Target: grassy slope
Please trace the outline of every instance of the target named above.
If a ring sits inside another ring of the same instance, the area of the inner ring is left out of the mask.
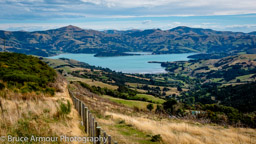
[[[138,107],[138,108],[146,110],[148,108],[146,108],[149,103],[149,102],[138,101],[134,100],[126,100],[118,98],[115,98],[110,96],[104,95],[103,97],[110,100],[111,101],[112,101],[116,103],[121,104],[128,107],[135,108],[133,107]],[[156,107],[155,105],[154,107]]]
[[[127,83],[125,84],[133,88],[134,89],[135,89],[140,92],[145,93],[148,91],[141,89],[137,89],[137,86],[141,86],[144,84],[134,83]],[[171,90],[166,91],[166,95],[170,95],[174,94],[179,95],[180,93],[177,89],[176,87],[165,87]],[[147,85],[150,87],[156,87],[158,86],[151,85]],[[159,86],[162,91],[164,87],[163,86]],[[171,81],[174,79],[169,79],[169,81]],[[187,89],[182,89],[185,90]]]
[[[24,93],[33,92],[31,91],[40,92],[54,94],[54,90],[50,84],[54,82],[56,76],[56,72],[50,67],[39,59],[35,57],[31,56],[27,56],[23,54],[11,53],[4,52],[3,54],[1,51],[0,56],[0,78],[9,89]]]
[[[145,98],[152,101],[152,102],[161,104],[165,102],[165,100],[155,97],[151,95],[145,94],[137,94],[136,97],[143,98]]]
[[[106,88],[114,90],[118,88],[117,86],[108,84],[103,82],[90,79],[86,78],[81,78],[75,77],[71,75],[67,75],[66,78],[69,81],[79,81],[84,82],[91,86],[98,86],[102,88],[106,87]],[[52,67],[56,67],[62,65],[67,65],[70,63],[65,62],[65,61],[57,59],[58,60],[52,59],[44,59],[44,61],[48,63],[48,65]],[[143,98],[143,97],[149,99],[147,100],[151,100],[154,102],[158,103],[162,103],[165,101],[161,99],[153,96],[151,95],[144,94],[140,94],[136,96]],[[66,72],[70,72],[80,70],[88,70],[88,72],[92,72],[90,70],[83,68],[76,67],[72,68],[73,67],[69,67],[65,66],[67,67],[56,68],[56,70],[65,70]],[[167,94],[178,93],[176,89],[172,89],[170,86],[170,91],[167,92]],[[126,83],[129,85],[133,87],[136,87],[137,85],[136,83]],[[145,93],[147,91],[138,89],[138,91]],[[163,89],[163,87],[159,87],[162,89]],[[72,62],[75,63],[75,62],[76,61]],[[154,87],[156,86],[151,86]],[[137,76],[136,78],[138,78]],[[139,85],[141,84],[137,84]]]
[[[206,124],[201,124],[197,122],[190,120],[183,120],[181,119],[173,120],[163,117],[158,116],[153,113],[145,112],[146,107],[147,103],[145,102],[125,100],[111,97],[109,96],[100,96],[94,95],[92,98],[90,93],[79,86],[72,85],[71,87],[78,95],[77,96],[84,100],[86,104],[96,117],[96,119],[103,129],[105,131],[109,134],[116,140],[120,143],[144,143],[142,144],[153,143],[150,141],[153,135],[160,134],[163,140],[162,143],[173,143],[182,144],[189,143],[194,144],[207,143],[211,144],[216,143],[223,143],[221,144],[232,143],[236,144],[245,143],[256,143],[256,132],[254,129],[240,128],[234,128],[232,127],[228,128],[216,125]],[[144,109],[144,111],[138,111],[132,108],[135,106]],[[80,94],[84,95],[82,98]]]
[[[227,57],[223,58],[219,60],[201,60],[197,62],[172,62],[172,66],[173,65],[183,66],[184,68],[185,69],[181,69],[181,67],[175,68],[177,69],[172,70],[172,72],[184,74],[189,76],[196,77],[197,74],[203,74],[212,71],[227,70],[231,68],[233,66],[237,64],[240,64],[244,70],[245,69],[252,68],[256,66],[256,55],[254,54],[242,54],[242,55]],[[232,80],[228,81],[219,81],[222,79],[216,78],[210,79],[211,81],[216,82],[220,82],[224,84],[231,83],[236,83],[236,80],[239,79],[243,82],[254,81],[255,81],[255,78],[250,78],[251,75],[242,75],[238,76]],[[202,80],[209,81],[209,79],[207,79],[204,77],[198,77]],[[210,69],[200,69],[204,67],[208,67]],[[169,68],[168,66],[167,69]]]
[[[1,115],[0,119],[1,123],[0,135],[3,136],[9,135],[22,137],[23,136],[29,137],[33,135],[36,136],[59,136],[63,135],[78,136],[85,136],[80,127],[79,119],[77,111],[71,106],[71,112],[67,115],[61,115],[60,104],[63,103],[67,103],[67,101],[71,101],[66,86],[67,86],[66,82],[61,84],[62,92],[57,93],[52,97],[39,98],[35,100],[31,100],[13,99],[6,99],[0,96],[0,103],[2,104],[0,114]],[[11,92],[6,95],[17,95],[17,93],[11,93]]]
[[[95,75],[96,71],[100,74],[96,74],[97,76],[101,74],[103,72],[99,70],[94,70],[94,72],[93,73],[90,69],[82,68],[78,67],[79,63],[77,61],[73,60],[68,61],[56,59],[45,59],[43,60],[49,64],[49,65],[57,70],[65,70],[66,72],[79,71],[82,73],[85,73],[81,71],[88,71],[86,72]],[[104,83],[96,80],[92,81],[91,79],[87,79],[83,78],[83,79],[71,76],[72,75],[68,75],[66,78],[70,81],[75,81],[79,80],[85,82],[90,85],[98,86],[102,87],[106,87],[110,89],[115,89],[118,87],[108,83]],[[140,92],[144,93],[148,92],[146,90],[140,89],[137,88],[137,84],[139,86],[143,85],[140,83],[128,83],[127,81],[126,85],[128,85],[134,89],[135,89]],[[176,87],[166,87],[170,89],[170,90],[166,92],[167,95],[171,95],[174,94],[179,95],[180,93],[177,89]],[[150,80],[149,78],[145,78],[132,75],[126,74],[126,76],[131,77],[137,78],[139,80],[144,80],[148,81]],[[64,67],[54,68],[63,65],[70,65],[70,64],[76,67],[72,67],[66,66]],[[170,81],[183,82],[183,81],[171,79],[168,80]],[[163,81],[163,77],[159,76],[159,81]],[[157,87],[154,85],[148,85],[151,87]],[[164,87],[160,86],[161,90],[163,90]],[[101,76],[101,78],[105,77],[105,74]],[[164,91],[160,91],[162,92]],[[184,89],[185,91],[185,88]]]
[[[208,124],[202,124],[192,120],[172,119],[147,112],[143,111],[138,111],[129,107],[130,105],[120,105],[114,101],[110,100],[109,101],[109,97],[105,96],[104,97],[95,95],[92,98],[90,92],[89,92],[78,85],[71,85],[72,89],[76,92],[77,96],[81,97],[86,104],[93,112],[96,117],[97,122],[101,125],[102,129],[112,136],[116,140],[120,143],[126,144],[137,143],[146,144],[150,144],[154,142],[150,141],[153,135],[160,134],[162,138],[163,142],[156,142],[154,143],[176,144],[212,144],[217,143],[224,144],[229,143],[238,144],[242,143],[246,144],[255,143],[256,141],[256,129],[244,128],[225,127],[216,125]]]
[[[70,64],[62,60],[56,59],[44,59],[44,60],[48,65],[56,69],[57,70],[64,70],[68,73],[69,72],[80,70],[86,70],[91,71],[88,69],[76,67],[74,68],[67,66],[59,68],[55,68],[56,67],[62,65],[68,65]],[[98,81],[93,81],[90,79],[74,77],[70,75],[66,76],[66,78],[68,81],[81,81],[86,83],[90,85],[90,86],[94,86],[105,87],[111,89],[117,89],[118,87]],[[74,60],[73,63],[76,63]]]
[[[58,91],[52,96],[49,95],[43,92],[39,93],[34,91],[25,93],[20,93],[16,89],[20,87],[17,87],[13,90],[6,86],[6,87],[0,90],[0,128],[0,136],[4,136],[9,135],[22,137],[23,136],[29,137],[33,135],[36,136],[59,136],[64,135],[77,136],[81,136],[86,135],[81,131],[78,114],[72,106],[70,113],[64,114],[60,106],[64,104],[67,105],[67,101],[72,102],[67,89],[67,82],[60,76],[56,76],[54,82],[50,86]],[[7,63],[9,60],[16,56],[10,53],[8,57],[5,57],[5,65],[9,64],[6,70],[4,71],[8,71],[8,69],[15,69],[20,72],[24,73],[29,70],[30,71],[32,70],[27,67],[41,64],[43,63],[39,60],[30,56],[20,55],[20,56],[17,62]],[[31,75],[35,74],[36,78],[40,79],[39,75],[46,75],[40,71],[35,72],[36,70],[29,73]],[[18,83],[22,88],[27,82],[23,83]],[[27,61],[27,59],[33,59],[36,61]],[[16,69],[15,65],[19,65],[19,69]],[[47,68],[51,69],[45,64],[45,71]],[[18,82],[12,79],[12,83]],[[2,80],[5,85],[7,82]],[[0,59],[3,60],[4,57],[1,57]],[[3,67],[3,61],[1,63]]]

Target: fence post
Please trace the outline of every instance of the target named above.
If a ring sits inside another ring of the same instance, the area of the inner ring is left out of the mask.
[[[76,97],[76,109],[78,112],[78,99]]]
[[[74,97],[74,106],[76,110],[76,99]]]
[[[107,141],[106,140],[107,138],[106,133],[107,132],[103,131],[103,144],[106,144]]]
[[[77,109],[77,99],[75,97],[75,108],[77,111],[76,107]]]
[[[94,128],[93,126],[94,131],[93,136],[95,139],[97,136],[97,130],[98,124],[96,120],[94,122]],[[97,141],[92,142],[95,144],[96,142]]]
[[[86,107],[84,107],[84,122],[85,132],[88,133],[88,108]]]
[[[97,140],[96,144],[100,144],[101,142],[100,138],[101,138],[100,134],[101,136],[101,127],[96,127],[96,137],[98,137],[98,142]]]
[[[108,135],[108,144],[111,144],[111,137],[112,136]]]
[[[84,111],[85,109],[84,108],[85,106],[83,102],[81,104],[81,116],[83,126],[84,124]]]
[[[75,98],[77,99],[77,111],[79,114],[79,99]]]
[[[91,119],[91,115],[89,109],[88,112],[88,135],[90,138],[90,124],[91,120],[89,119]]]
[[[91,137],[94,137],[94,117],[92,117],[91,127],[92,133],[91,132]]]
[[[94,137],[96,137],[96,129],[98,126],[98,124],[96,120],[94,123],[94,131],[95,129]]]
[[[81,106],[82,104],[80,100],[79,99],[78,110],[80,117],[81,115]]]
[[[71,97],[76,110],[77,110],[80,116],[81,116],[82,122],[82,126],[83,124],[85,128],[85,132],[89,135],[88,136],[93,138],[93,144],[102,144],[100,143],[107,144],[112,144],[111,135],[107,135],[107,133],[106,132],[101,130],[101,127],[100,127],[95,119],[86,105],[81,101],[77,98],[69,91],[69,93]],[[115,140],[114,143],[114,144],[118,144]],[[98,141],[95,141],[96,138],[98,138]],[[102,141],[101,139],[102,137]]]

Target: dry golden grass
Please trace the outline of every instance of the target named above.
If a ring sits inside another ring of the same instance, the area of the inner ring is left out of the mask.
[[[147,90],[139,89],[138,90],[137,86],[143,86],[143,84],[133,83],[126,83],[126,85],[128,85],[132,87],[132,89],[136,90],[143,93],[147,93]],[[166,87],[169,89],[171,89],[165,93],[167,94],[165,95],[170,95],[174,94],[179,95],[180,93],[177,89],[176,87]],[[147,85],[150,87],[159,87],[163,92],[164,87],[162,86]],[[188,89],[183,89],[183,91],[185,91]]]
[[[150,133],[154,135],[159,134],[161,135],[165,143],[174,144],[242,144],[251,144],[256,143],[256,130],[248,128],[234,128],[232,127],[228,128],[224,128],[220,126],[216,126],[196,124],[185,122],[174,122],[167,120],[158,121],[146,118],[129,116],[118,113],[108,112],[104,114],[112,116],[113,119],[120,119],[125,120],[125,122],[132,125],[138,129],[144,132]]]
[[[256,130],[248,128],[236,128],[232,127],[226,128],[222,126],[210,124],[202,124],[192,120],[174,119],[170,119],[161,114],[161,116],[151,113],[147,111],[137,111],[134,109],[113,102],[108,100],[101,96],[96,95],[91,93],[87,90],[82,88],[79,84],[72,84],[71,88],[75,93],[78,98],[85,102],[85,103],[93,113],[97,121],[102,128],[116,140],[120,143],[125,144],[151,144],[150,140],[150,136],[160,134],[163,140],[163,143],[170,144],[252,144],[256,143]],[[124,125],[120,125],[120,121],[125,121]]]
[[[132,75],[126,74],[127,75],[125,76],[132,77],[144,80],[150,81],[150,79],[149,78],[145,78]]]
[[[65,78],[69,81],[80,81],[85,83],[91,86],[98,86],[104,88],[104,87],[114,90],[118,88],[117,86],[112,85],[108,84],[98,81],[97,81],[90,79],[81,78],[70,76]]]
[[[162,138],[164,143],[169,144],[252,144],[256,143],[256,130],[248,128],[235,128],[233,127],[225,128],[221,126],[209,124],[203,124],[196,122],[192,120],[185,120],[179,119],[173,120],[144,111],[136,111],[128,107],[114,103],[108,100],[103,97],[93,94],[82,88],[78,84],[77,87],[73,87],[75,92],[78,97],[84,101],[91,111],[92,110],[97,120],[100,125],[107,133],[111,135],[120,143],[129,144],[146,143],[150,143],[150,137],[147,137],[147,135],[155,135],[160,134]],[[130,125],[133,127],[118,127],[120,121],[124,120],[126,125]],[[129,134],[128,128],[132,129]],[[146,139],[144,143],[143,139]]]
[[[8,134],[13,135],[17,135],[19,132],[23,135],[54,136],[68,135],[69,136],[87,136],[81,129],[80,121],[81,120],[76,110],[72,106],[71,111],[68,115],[64,116],[59,115],[60,107],[60,102],[67,103],[69,100],[72,104],[72,101],[67,90],[67,82],[62,82],[60,86],[61,89],[60,92],[57,92],[56,95],[51,97],[49,96],[40,95],[40,97],[27,99],[26,100],[18,98],[15,98],[15,93],[10,93],[12,92],[7,93],[8,97],[4,98],[5,97],[0,97],[0,136],[5,136]],[[28,124],[29,126],[26,131],[25,128]]]

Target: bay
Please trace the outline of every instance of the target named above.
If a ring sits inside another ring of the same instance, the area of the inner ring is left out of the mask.
[[[138,52],[138,54],[142,54],[143,55],[130,56],[126,56],[106,57],[94,57],[94,54],[61,54],[56,56],[50,57],[49,58],[55,59],[62,58],[66,58],[76,60],[78,61],[87,63],[91,65],[98,66],[105,68],[108,68],[112,70],[119,71],[125,73],[166,73],[165,69],[163,67],[162,68],[160,63],[147,63],[151,61],[163,62],[170,61],[168,62],[179,61],[185,61],[189,60],[188,56],[196,54],[194,53],[172,54],[152,55],[151,55],[147,53],[143,54],[142,52]]]

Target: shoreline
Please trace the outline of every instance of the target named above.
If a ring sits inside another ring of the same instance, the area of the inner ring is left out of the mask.
[[[98,56],[100,57],[118,57],[133,56],[138,56],[153,55],[163,55],[178,54],[192,54],[191,56],[193,55],[200,54],[202,53],[171,53],[159,54],[155,54],[152,52],[123,52],[126,53],[139,53],[137,54],[129,55],[121,56],[123,55],[117,56]],[[48,58],[58,56],[64,54],[91,54],[95,55],[98,53],[59,53],[55,55],[50,55],[46,57],[42,56],[38,56],[41,57]],[[150,54],[138,54],[140,53],[152,53]],[[97,56],[93,56],[96,57],[97,57]]]
[[[57,56],[48,57],[46,58],[53,59],[58,59],[63,58],[72,59],[77,61],[86,63],[92,66],[107,68],[111,69],[113,71],[125,73],[130,74],[161,74],[168,73],[165,68],[161,66],[162,63],[168,61],[170,62],[175,61],[181,61],[179,60],[189,61],[188,56],[190,55],[194,55],[195,53],[174,54],[152,55],[143,55],[134,57],[128,56],[123,56],[103,57],[105,58],[99,57],[94,57],[94,54],[69,53],[64,53],[66,54],[61,54]]]

